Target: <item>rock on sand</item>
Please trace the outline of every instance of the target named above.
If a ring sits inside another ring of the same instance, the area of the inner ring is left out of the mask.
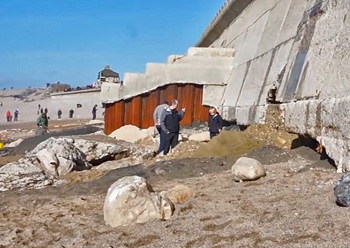
[[[166,191],[163,191],[159,194],[162,195],[163,197],[167,197],[173,204],[179,204],[183,203],[189,199],[190,198],[194,196],[194,193],[188,186],[184,185],[176,185],[176,186]]]
[[[144,132],[137,127],[132,125],[126,125],[116,130],[109,135],[109,136],[118,140],[122,140],[134,143],[149,136],[146,132]]]
[[[336,197],[336,202],[339,206],[348,207],[350,206],[350,174],[346,174],[341,177],[338,182],[337,185],[334,190],[334,193]]]
[[[233,179],[236,181],[245,181],[256,180],[266,175],[265,169],[264,168],[262,164],[258,161],[254,159],[245,157],[240,157],[232,167],[231,169],[233,174]]]
[[[30,161],[35,164],[35,163],[39,162],[39,167],[45,172],[55,176],[61,176],[66,174],[74,170],[82,170],[91,168],[91,164],[88,163],[85,158],[85,154],[74,145],[74,139],[70,138],[49,138],[49,139],[39,144],[36,148],[26,155],[26,159]]]
[[[96,120],[90,120],[90,121],[85,124],[87,125],[104,125],[104,121],[102,120],[98,120],[94,119]]]
[[[5,145],[5,147],[11,148],[16,147],[23,141],[23,139],[19,139],[17,140]]]
[[[204,142],[208,141],[210,140],[210,136],[209,132],[200,132],[202,133],[191,134],[193,135],[189,136],[189,140],[193,141]]]
[[[136,176],[128,176],[120,179],[111,185],[107,193],[104,206],[104,218],[105,222],[113,227],[126,226],[135,223],[145,223],[152,219],[160,219],[167,220],[172,216],[174,209],[173,205],[170,200],[150,191],[151,187],[148,183],[146,179]]]

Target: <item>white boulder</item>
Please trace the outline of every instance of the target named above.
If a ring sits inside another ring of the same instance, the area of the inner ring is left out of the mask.
[[[145,138],[149,136],[146,132],[144,132],[137,127],[132,125],[126,125],[116,130],[109,135],[109,136],[118,140],[122,140],[134,143]]]
[[[245,157],[240,157],[232,167],[231,169],[233,174],[233,179],[236,181],[245,181],[256,180],[260,178],[265,176],[266,174],[265,170],[262,164],[258,161],[254,159]]]
[[[41,166],[41,169],[49,174],[53,175],[54,176],[59,176],[58,169],[57,171],[59,163],[57,158],[54,153],[50,150],[46,149],[43,149],[36,154],[36,156]]]
[[[34,164],[39,166],[45,172],[52,175],[57,176],[61,176],[66,174],[74,170],[83,170],[91,168],[91,164],[88,163],[85,158],[85,154],[74,145],[74,139],[68,138],[50,138],[45,141],[41,143],[33,150],[26,155],[26,158]]]
[[[210,140],[210,136],[209,132],[199,132],[201,133],[196,133],[189,136],[189,140],[194,141],[202,142],[206,142]]]
[[[152,219],[160,219],[167,220],[173,215],[174,208],[170,200],[150,191],[151,188],[146,179],[136,176],[128,176],[120,179],[111,185],[107,193],[104,206],[104,218],[105,222],[113,227],[126,226],[135,223],[144,223]]]
[[[17,140],[5,145],[4,147],[6,147],[10,148],[17,147],[23,140],[24,139],[19,139]]]

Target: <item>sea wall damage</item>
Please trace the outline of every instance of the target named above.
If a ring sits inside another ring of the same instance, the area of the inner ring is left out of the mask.
[[[109,84],[103,85],[101,95],[104,102],[111,103],[149,91],[157,87],[175,83],[195,83],[204,86],[202,104],[217,106],[225,119],[229,121],[235,121],[242,126],[268,122],[267,111],[271,104],[279,106],[283,124],[288,131],[317,139],[326,150],[327,154],[334,159],[339,171],[350,171],[349,148],[348,119],[346,115],[349,104],[348,97],[350,72],[348,65],[350,22],[348,16],[350,2],[343,0],[264,0],[247,1],[228,0],[220,10],[194,48],[190,48],[186,55],[170,55],[165,64],[147,64],[145,74],[126,74],[123,86],[113,95]],[[267,99],[272,88],[274,90],[272,102]]]

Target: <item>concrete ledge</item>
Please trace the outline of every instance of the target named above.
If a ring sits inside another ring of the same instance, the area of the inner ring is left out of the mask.
[[[97,89],[91,89],[79,90],[64,92],[51,93],[50,96],[57,96],[66,95],[79,94],[88,93],[95,92],[99,92],[102,90],[99,88]]]
[[[237,18],[241,13],[250,3],[255,0],[229,0],[225,2],[225,3],[219,11],[216,16],[212,21],[204,32],[201,38],[196,45],[198,47],[207,47],[211,45],[222,33],[230,24],[233,20]]]
[[[296,133],[309,135],[317,140],[326,148],[326,152],[336,163],[338,172],[350,172],[350,120],[348,117],[350,110],[350,97],[345,97],[343,98],[335,98],[324,100],[308,100],[284,104],[284,116],[285,126],[288,131]]]

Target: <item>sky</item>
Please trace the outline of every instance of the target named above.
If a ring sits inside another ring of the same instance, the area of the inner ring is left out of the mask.
[[[96,81],[98,72],[108,65],[123,77],[125,72],[132,72],[143,73],[147,62],[164,63],[170,54],[185,54],[189,47],[194,46],[225,0],[56,0],[0,0],[0,88],[15,88],[40,87],[55,82],[67,83],[73,86],[84,86]]]

